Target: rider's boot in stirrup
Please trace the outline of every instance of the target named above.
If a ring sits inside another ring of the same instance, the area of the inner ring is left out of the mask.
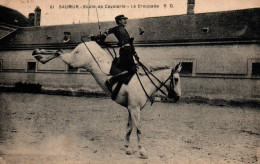
[[[111,92],[112,94],[112,86],[116,83],[122,78],[128,74],[128,71],[123,71],[125,72],[122,72],[114,76],[107,80],[106,81],[105,83],[110,93]]]

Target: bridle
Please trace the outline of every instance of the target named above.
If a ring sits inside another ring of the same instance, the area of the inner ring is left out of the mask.
[[[137,63],[138,61],[139,66],[141,66],[145,73],[152,83],[156,88],[157,89],[156,92],[159,90],[160,92],[170,99],[175,98],[176,94],[175,94],[173,89],[174,89],[173,75],[176,71],[177,66],[181,65],[180,64],[180,62],[176,67],[174,71],[173,68],[169,77],[168,77],[166,81],[162,82],[154,75],[138,60]],[[96,59],[84,41],[84,39],[82,38],[88,37],[90,36],[82,36],[81,38],[82,44],[83,42],[85,46],[90,53],[93,58],[102,72],[107,75],[111,75],[110,74],[106,74],[101,68],[101,67]],[[146,95],[151,102],[152,105],[154,101],[151,96],[148,95],[143,85],[137,72],[135,73]],[[158,87],[151,78],[150,75],[152,75],[160,84],[160,86]],[[165,87],[168,92],[168,94],[167,94],[160,88]],[[170,79],[170,87],[167,87],[166,82],[169,81]],[[109,50],[107,46],[107,50],[111,53],[109,54],[114,58],[110,51]],[[113,48],[114,52],[116,51]]]
[[[167,78],[167,80],[162,83],[165,88],[167,89],[168,93],[168,98],[172,99],[173,97],[174,92],[173,91],[175,83],[173,81],[173,75],[175,72],[176,71],[172,69],[170,76]],[[167,85],[165,85],[167,81],[170,81],[170,85],[168,89]]]
[[[175,85],[173,76],[176,71],[176,70],[172,69],[170,76],[163,82],[160,80],[151,72],[139,61],[139,64],[144,71],[146,75],[152,83],[156,88],[156,92],[159,91],[164,95],[171,100],[174,98],[175,98],[176,94],[174,92],[174,87]],[[146,95],[151,102],[152,105],[154,101],[151,96],[148,95],[143,85],[142,84],[140,79],[138,73],[136,73],[138,79]],[[158,87],[151,78],[150,75],[157,80],[160,84],[160,86]],[[166,93],[160,88],[165,87],[168,93],[168,94]],[[169,87],[165,84],[169,81],[170,81],[170,85]],[[176,67],[181,64],[179,63]],[[175,100],[174,101],[175,103]]]

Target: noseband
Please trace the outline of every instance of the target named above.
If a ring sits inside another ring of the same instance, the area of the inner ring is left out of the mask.
[[[174,92],[174,85],[175,85],[173,81],[173,74],[176,72],[172,69],[170,76],[163,82],[159,82],[161,83],[159,89],[157,90],[159,90],[166,96],[170,99],[174,98],[175,93]],[[168,93],[169,94],[167,94],[160,89],[161,87],[165,87],[167,89]],[[170,85],[169,88],[166,84],[167,80],[168,82],[170,79]]]

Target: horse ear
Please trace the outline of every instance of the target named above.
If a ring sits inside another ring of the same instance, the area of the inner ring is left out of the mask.
[[[180,61],[180,63],[176,65],[175,69],[176,70],[174,71],[179,73],[181,71],[182,67],[182,63]]]

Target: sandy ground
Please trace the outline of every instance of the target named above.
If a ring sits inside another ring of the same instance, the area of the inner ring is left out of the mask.
[[[124,147],[124,138],[126,129],[127,114],[126,110],[109,99],[103,98],[97,98],[75,97],[34,94],[10,93],[0,93],[0,163],[13,164],[34,164],[64,163],[68,164],[81,163],[259,163],[260,157],[260,111],[254,108],[242,107],[220,106],[213,106],[202,104],[191,104],[180,102],[175,104],[169,103],[156,103],[151,107],[149,103],[141,113],[142,121],[142,132],[144,141],[149,157],[148,159],[141,159],[138,152],[130,156],[125,154]],[[136,138],[134,135],[132,138],[134,148],[136,148]]]

